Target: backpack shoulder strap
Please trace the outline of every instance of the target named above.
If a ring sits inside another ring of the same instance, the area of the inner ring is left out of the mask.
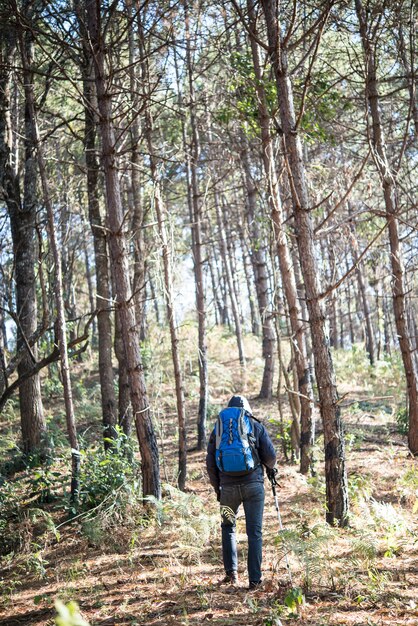
[[[223,433],[223,422],[220,414],[219,414],[215,425],[215,429],[216,447],[217,451],[219,449]]]
[[[244,409],[241,409],[238,419],[238,431],[240,435],[241,439],[246,440],[248,437],[248,432],[245,420],[245,413]]]
[[[254,427],[252,423],[251,422],[252,419],[256,419],[251,416],[249,420],[251,427],[251,431],[248,435],[248,441],[251,447],[253,455],[255,459],[257,464],[260,465],[261,463],[257,446],[257,438],[254,431]],[[259,420],[254,420],[256,421],[260,423]]]

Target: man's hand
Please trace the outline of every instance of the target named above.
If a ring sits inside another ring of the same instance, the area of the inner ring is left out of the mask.
[[[277,473],[278,475],[278,471],[277,467],[271,468],[266,467],[266,471],[268,479],[273,482],[277,482],[276,479]]]

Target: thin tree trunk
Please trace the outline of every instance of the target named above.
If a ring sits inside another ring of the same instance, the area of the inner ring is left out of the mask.
[[[413,120],[415,133],[415,141],[417,141],[418,133],[418,104],[417,99],[416,76],[417,69],[414,65],[415,55],[415,49],[410,50],[410,56],[408,50],[405,40],[404,31],[404,22],[401,10],[398,15],[398,43],[400,56],[406,77],[410,100],[411,115]],[[412,47],[415,39],[416,23],[413,8],[413,3],[411,3],[411,8],[409,17],[410,41]],[[397,5],[402,9],[402,2]]]
[[[239,359],[241,366],[245,367],[245,358],[242,329],[240,316],[233,279],[230,262],[230,256],[228,255],[227,240],[225,232],[225,226],[219,200],[218,192],[215,186],[214,197],[214,201],[218,230],[220,251],[222,260],[231,303],[231,307],[234,320],[235,332],[237,343]]]
[[[336,293],[333,289],[329,297],[330,323],[330,346],[335,349],[338,345],[338,332],[336,298]],[[334,283],[336,278],[335,255],[334,248],[332,242],[328,240],[327,244],[329,268],[329,273],[328,277],[330,286]]]
[[[241,299],[241,294],[240,281],[236,251],[236,247],[234,243],[236,239],[235,226],[233,222],[233,218],[228,220],[223,218],[225,237],[226,251],[232,278],[232,293],[230,290],[228,280],[224,281],[230,297],[232,310],[232,297],[234,297],[240,322],[240,327],[244,326],[244,320],[243,309]],[[229,209],[227,199],[223,193],[221,197],[222,209],[222,216],[229,215]],[[236,320],[233,312],[234,321]],[[226,272],[224,272],[225,276],[226,278]]]
[[[150,107],[150,76],[143,44],[144,34],[139,12],[138,16],[139,42],[141,57],[142,80],[144,92],[147,98],[147,105],[145,109],[145,135],[149,154],[151,177],[153,184],[153,192],[154,206],[157,218],[163,265],[164,281],[164,297],[166,305],[167,317],[170,331],[171,349],[175,381],[178,428],[178,476],[177,480],[178,488],[184,491],[186,486],[187,464],[186,416],[183,377],[179,348],[178,332],[175,318],[173,286],[173,267],[172,252],[167,234],[167,228],[168,214],[162,197],[160,180],[155,149],[153,143],[153,119]]]
[[[326,518],[329,523],[344,526],[348,519],[348,495],[343,432],[338,401],[334,370],[325,327],[325,320],[319,296],[320,292],[314,246],[312,225],[301,141],[296,124],[292,87],[288,73],[287,54],[286,44],[281,35],[278,20],[278,7],[277,0],[261,0],[266,22],[270,57],[277,86],[280,121],[284,156],[288,172],[295,219],[296,233],[308,307],[321,415],[323,424],[325,453],[326,499],[327,509]]]
[[[149,274],[149,284],[151,293],[151,297],[153,304],[157,326],[162,326],[162,324],[160,310],[158,302],[157,294],[156,293],[154,280],[151,274]]]
[[[383,284],[382,294],[383,292],[383,318],[384,340],[384,344],[383,348],[386,355],[391,355],[391,325],[390,312],[386,294],[384,288]]]
[[[188,10],[188,0],[184,0],[185,29],[186,37],[186,60],[189,94],[189,117],[191,132],[190,154],[187,146],[187,142],[185,125],[183,123],[183,138],[186,160],[186,167],[189,209],[192,228],[192,250],[194,266],[196,301],[196,306],[198,321],[199,381],[200,379],[198,418],[198,432],[197,447],[199,451],[206,448],[207,437],[206,430],[208,395],[208,370],[206,336],[206,308],[203,263],[202,220],[198,186],[197,167],[199,156],[199,143],[195,107],[195,94],[190,39],[189,15]]]
[[[116,308],[115,315],[114,349],[118,364],[118,425],[122,428],[125,435],[129,436],[132,429],[132,410],[130,396],[130,387],[126,359],[126,354],[122,334],[120,315],[120,310]],[[113,293],[116,294],[115,278],[113,275]]]
[[[158,499],[162,496],[159,469],[159,459],[157,443],[151,417],[140,350],[139,333],[136,322],[134,305],[129,277],[129,263],[127,245],[124,230],[124,214],[121,199],[121,194],[117,163],[114,128],[112,122],[112,105],[111,84],[106,74],[105,63],[105,42],[101,25],[101,0],[87,0],[86,4],[88,29],[93,56],[98,103],[101,118],[100,125],[102,144],[102,160],[105,177],[109,243],[117,293],[117,304],[120,314],[121,327],[128,371],[132,406],[141,455],[143,486],[143,496],[151,495]]]
[[[130,95],[132,103],[132,111],[133,119],[130,126],[130,135],[131,145],[130,166],[133,212],[132,222],[134,257],[134,267],[133,288],[135,300],[136,319],[141,328],[144,329],[145,305],[146,278],[147,268],[144,224],[145,214],[141,192],[141,178],[140,174],[141,158],[139,151],[141,136],[140,118],[138,114],[141,104],[139,100],[136,70],[135,64],[136,58],[135,34],[132,22],[128,26]],[[134,17],[132,0],[127,0],[127,4],[130,22]],[[139,2],[135,1],[136,9],[140,15]]]
[[[215,320],[216,327],[222,323],[222,311],[223,309],[220,297],[219,296],[219,291],[217,281],[216,282],[214,263],[215,265],[214,257],[211,246],[208,251],[209,256],[208,257],[209,270],[211,279],[212,292],[213,296],[213,304]]]
[[[243,167],[244,181],[247,198],[247,223],[251,238],[251,257],[254,274],[256,291],[262,327],[262,353],[264,360],[264,366],[262,382],[259,394],[260,398],[271,398],[273,385],[275,352],[275,335],[269,299],[268,273],[265,246],[261,240],[262,236],[257,221],[256,190],[251,175],[251,171],[247,144],[241,154],[241,162]]]
[[[373,42],[370,39],[369,26],[367,20],[367,15],[361,0],[354,0],[365,59],[366,73],[366,92],[372,124],[371,131],[371,138],[375,163],[382,183],[386,212],[386,217],[389,237],[392,280],[393,307],[397,334],[401,352],[407,383],[409,411],[409,424],[408,445],[413,455],[418,455],[418,376],[413,357],[407,322],[405,290],[405,280],[400,246],[396,182],[388,160],[380,110],[379,93]]]
[[[238,229],[240,238],[243,262],[244,272],[246,281],[251,318],[251,324],[252,332],[255,336],[259,337],[261,333],[259,313],[256,302],[256,296],[254,293],[254,275],[251,266],[251,261],[247,252],[249,247],[242,224],[238,224]]]
[[[351,347],[355,342],[355,337],[351,305],[351,280],[347,280],[346,285],[347,310],[349,329],[349,333]],[[348,263],[347,264],[347,271],[349,270]]]
[[[221,303],[221,324],[226,326],[231,327],[230,316],[228,306],[228,300],[225,285],[224,277],[221,271],[219,262],[218,261],[218,252],[215,247],[215,243],[213,242],[211,247],[217,279],[218,289],[219,298]]]
[[[84,258],[86,274],[86,279],[88,290],[88,296],[90,307],[90,311],[93,313],[95,310],[95,304],[94,289],[92,277],[92,271],[89,254],[88,244],[86,239],[83,239],[83,244]],[[91,343],[94,345],[96,342],[97,329],[96,324],[96,317],[94,317],[92,322]]]
[[[353,263],[356,267],[356,274],[363,311],[365,323],[366,343],[366,350],[368,354],[371,366],[374,366],[376,360],[375,347],[375,341],[374,332],[366,290],[363,273],[363,264],[358,262],[359,257],[358,250],[358,244],[356,236],[355,226],[352,219],[350,219],[351,243],[351,251]],[[349,215],[353,214],[353,210],[350,202],[348,202]]]

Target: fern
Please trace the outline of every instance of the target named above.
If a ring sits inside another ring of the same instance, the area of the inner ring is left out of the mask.
[[[294,555],[303,571],[303,584],[308,591],[315,585],[322,586],[330,586],[333,590],[335,587],[335,581],[333,569],[335,562],[331,553],[330,547],[336,536],[336,529],[324,523],[318,523],[310,528],[303,524],[293,530],[286,530],[282,531],[277,538],[277,544],[279,547],[279,554],[282,559],[289,553]]]

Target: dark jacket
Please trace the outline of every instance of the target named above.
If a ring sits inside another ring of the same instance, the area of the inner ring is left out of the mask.
[[[256,446],[261,464],[250,473],[242,476],[233,476],[226,474],[218,469],[215,456],[216,448],[216,442],[215,429],[212,431],[207,448],[206,465],[209,476],[210,482],[217,493],[219,490],[220,486],[233,485],[237,485],[252,482],[263,482],[264,478],[263,464],[271,469],[275,466],[277,457],[274,447],[265,427],[258,421],[251,417],[251,421],[256,442]]]

